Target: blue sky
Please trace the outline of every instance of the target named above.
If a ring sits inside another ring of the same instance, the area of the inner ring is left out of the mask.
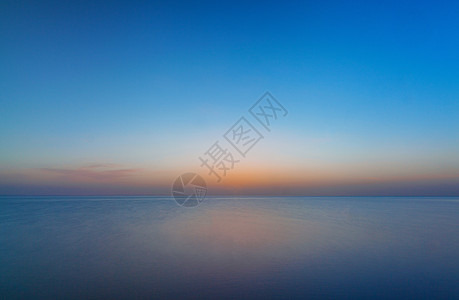
[[[267,184],[304,194],[348,193],[350,185],[354,194],[411,194],[414,186],[433,186],[413,194],[459,194],[459,19],[459,3],[451,1],[407,1],[401,2],[336,1],[285,3],[263,2],[244,3],[124,2],[48,2],[6,1],[0,5],[1,62],[0,75],[0,100],[2,105],[0,127],[0,165],[1,193],[164,193],[168,182],[181,173],[197,167],[197,158],[217,139],[267,90],[288,108],[290,116],[280,122],[258,151],[242,163],[240,178],[265,172],[288,174],[289,185],[272,177],[266,181],[229,179],[224,188],[231,190],[233,182],[239,182],[238,190],[260,192]],[[115,183],[85,177],[85,172],[74,178],[66,172],[67,179],[57,180],[49,174],[47,180],[38,180],[44,170],[83,170],[96,164],[102,164],[111,171],[142,170],[135,178],[119,177]],[[371,188],[380,183],[387,188]]]

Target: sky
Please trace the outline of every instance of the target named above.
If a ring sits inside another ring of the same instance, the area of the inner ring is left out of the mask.
[[[1,1],[0,13],[0,195],[169,195],[173,181],[184,172],[196,172],[204,178],[211,194],[221,195],[397,196],[459,196],[459,3],[455,1],[363,1],[240,2],[98,1]],[[243,158],[222,136],[243,116],[264,136]],[[217,141],[239,161],[219,182],[198,159]],[[276,119],[269,132],[247,111],[268,90],[289,113]]]

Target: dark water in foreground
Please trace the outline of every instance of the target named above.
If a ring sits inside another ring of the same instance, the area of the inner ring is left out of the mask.
[[[178,207],[171,199],[146,197],[0,197],[0,299],[25,298],[103,298],[107,299],[128,298],[261,298],[388,298],[459,298],[459,198],[209,198],[198,208],[188,209]]]

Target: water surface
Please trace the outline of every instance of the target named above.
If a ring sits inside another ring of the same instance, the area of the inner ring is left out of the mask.
[[[0,197],[0,298],[65,298],[69,299],[94,298],[126,299],[131,298],[290,298],[425,298],[459,298],[459,198],[418,198],[358,197],[354,198],[326,197],[285,197],[209,198],[197,208],[180,208],[172,199],[157,197]]]

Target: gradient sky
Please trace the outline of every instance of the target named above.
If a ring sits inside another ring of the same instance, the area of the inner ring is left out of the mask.
[[[459,6],[458,1],[313,1],[297,3],[245,2],[148,2],[36,1],[1,1],[0,11],[0,194],[134,194],[167,195],[174,179],[183,172],[199,172],[206,178],[210,194],[315,195],[459,195]],[[198,158],[242,116],[248,116],[247,109],[266,91],[270,91],[289,111],[288,116],[279,120],[261,142],[218,184],[200,168]]]

